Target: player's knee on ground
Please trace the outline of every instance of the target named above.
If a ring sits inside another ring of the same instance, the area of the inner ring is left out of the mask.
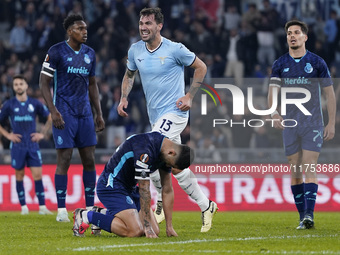
[[[126,236],[129,237],[140,237],[144,235],[144,230],[143,228],[139,226],[134,226],[136,227],[132,228],[128,231]]]

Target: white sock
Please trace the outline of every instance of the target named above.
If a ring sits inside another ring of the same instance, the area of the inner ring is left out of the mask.
[[[107,210],[108,209],[104,208],[100,210],[100,213],[106,215]]]
[[[84,223],[85,222],[87,224],[89,224],[89,221],[87,215],[88,211],[86,210],[85,210],[81,212],[82,214],[82,218]]]
[[[42,210],[47,209],[46,206],[47,205],[39,205],[39,210]]]
[[[93,207],[94,206],[88,206],[87,205],[86,210],[91,211]]]
[[[24,205],[22,206],[21,207],[22,210],[27,210],[28,212],[28,208],[27,205]]]
[[[156,170],[156,171],[150,174],[150,179],[151,179],[153,184],[156,189],[157,193],[157,201],[162,201],[162,191],[161,180],[159,172],[159,170]]]
[[[173,176],[177,179],[180,186],[191,198],[195,200],[199,207],[200,207],[201,211],[205,211],[209,206],[209,200],[202,191],[199,185],[198,184],[197,179],[190,169],[188,168]]]
[[[66,208],[58,208],[58,214],[64,212],[66,212],[67,214],[67,212]]]

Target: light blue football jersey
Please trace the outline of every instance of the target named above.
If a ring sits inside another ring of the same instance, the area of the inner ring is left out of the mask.
[[[163,115],[169,113],[174,113],[182,117],[188,117],[188,111],[182,111],[177,108],[176,103],[177,100],[185,95],[184,70],[184,66],[190,66],[194,61],[196,57],[194,53],[188,50],[183,44],[173,42],[163,37],[159,47],[152,52],[147,49],[145,42],[139,41],[131,46],[128,52],[128,57],[127,68],[132,71],[139,71],[145,96],[146,97],[147,109],[151,126]]]

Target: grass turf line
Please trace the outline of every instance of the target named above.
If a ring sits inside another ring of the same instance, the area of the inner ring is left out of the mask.
[[[55,215],[40,215],[36,212],[31,211],[29,215],[22,215],[18,212],[0,212],[0,220],[2,227],[0,234],[0,254],[22,254],[26,255],[53,254],[92,254],[115,254],[191,254],[195,253],[230,254],[334,254],[340,254],[339,213],[333,213],[317,212],[315,218],[316,229],[306,230],[294,230],[298,223],[298,215],[294,212],[218,212],[215,217],[213,227],[208,233],[200,233],[201,224],[199,212],[175,212],[173,218],[174,227],[180,237],[167,238],[165,234],[165,223],[160,224],[161,233],[159,239],[133,238],[123,238],[104,232],[101,237],[91,236],[89,229],[85,238],[73,237],[72,232],[72,223],[61,223],[55,221]],[[70,219],[73,214],[69,213]]]

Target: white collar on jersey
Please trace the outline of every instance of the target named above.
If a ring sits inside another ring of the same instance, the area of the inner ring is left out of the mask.
[[[147,47],[147,43],[146,46],[147,50],[152,53],[153,52],[157,50],[161,45],[163,41],[163,37],[161,35],[161,40],[159,44],[155,49],[151,50]]]

